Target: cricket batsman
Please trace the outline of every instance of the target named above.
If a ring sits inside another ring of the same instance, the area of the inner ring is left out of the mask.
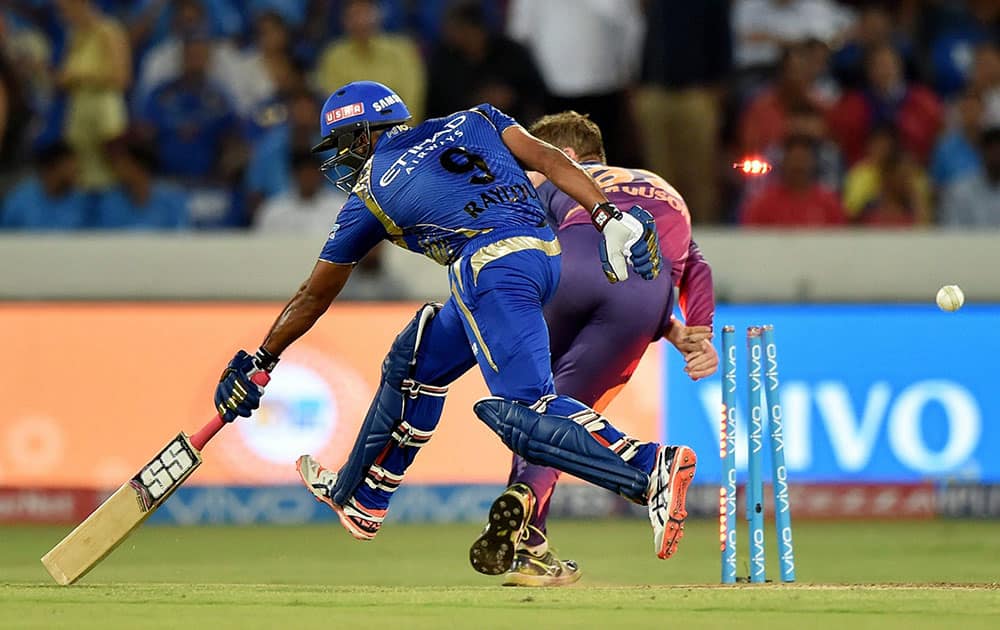
[[[611,202],[621,207],[640,205],[653,215],[665,259],[671,265],[652,281],[635,277],[610,285],[596,265],[601,235],[592,228],[589,215],[580,204],[539,173],[529,173],[553,229],[557,229],[562,251],[562,272],[557,292],[543,309],[550,336],[555,390],[594,409],[582,424],[591,429],[606,421],[598,416],[630,379],[648,345],[664,335],[685,357],[687,374],[693,381],[713,375],[718,366],[718,357],[711,342],[714,311],[714,294],[711,270],[691,236],[691,219],[686,203],[677,190],[652,172],[606,165],[601,129],[584,115],[569,111],[542,118],[530,127],[530,134],[559,148],[589,173]],[[529,495],[534,511],[524,519],[526,526],[504,584],[527,586],[556,586],[575,582],[581,575],[574,561],[561,561],[549,547],[546,534],[546,517],[559,470],[534,464],[515,454],[506,496]],[[642,443],[626,436],[606,446],[625,457],[642,447]],[[679,286],[680,304],[687,326],[672,318],[674,287]],[[473,567],[486,573],[491,568],[479,562],[476,552],[482,541],[478,539],[469,552]],[[489,539],[490,523],[484,535]]]
[[[355,264],[382,239],[429,257],[448,268],[451,295],[445,304],[426,303],[396,337],[382,364],[382,379],[348,459],[335,473],[304,454],[296,464],[306,488],[335,511],[344,527],[358,540],[371,540],[379,531],[393,495],[419,449],[433,437],[449,384],[477,363],[492,395],[475,403],[474,412],[514,452],[530,463],[553,467],[648,506],[656,555],[667,559],[675,553],[686,516],[686,493],[695,473],[696,455],[691,448],[639,442],[623,434],[585,403],[558,393],[553,381],[548,334],[542,309],[555,293],[560,274],[560,246],[524,168],[539,172],[583,207],[600,238],[595,242],[606,279],[615,284],[627,279],[630,265],[638,276],[652,280],[660,274],[661,255],[655,221],[638,205],[622,213],[604,194],[587,172],[560,150],[534,136],[488,103],[410,128],[404,124],[411,116],[404,101],[385,85],[364,81],[347,84],[329,96],[320,115],[322,142],[314,149],[335,151],[320,167],[349,196],[311,274],[279,315],[255,355],[240,350],[225,369],[215,392],[215,406],[225,421],[249,417],[265,390],[251,380],[256,371],[272,371],[284,350],[313,326],[345,285]],[[525,515],[534,513],[534,497],[527,493],[501,496],[491,510],[491,527],[478,552],[483,566],[498,574],[509,569],[524,530]],[[609,447],[624,441],[635,446],[618,451]]]

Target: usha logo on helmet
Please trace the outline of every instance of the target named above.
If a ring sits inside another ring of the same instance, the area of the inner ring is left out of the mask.
[[[363,115],[365,110],[363,101],[347,105],[325,112],[325,120],[327,124],[331,124],[347,118]],[[379,99],[372,103],[372,109],[376,112],[380,112],[394,104],[403,102],[397,94],[392,94]]]
[[[328,125],[344,119],[362,115],[364,112],[364,103],[359,102],[347,105],[325,112],[325,120]]]

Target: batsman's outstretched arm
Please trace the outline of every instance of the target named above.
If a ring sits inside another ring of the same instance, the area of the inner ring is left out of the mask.
[[[230,362],[223,373],[215,393],[215,405],[221,419],[225,422],[231,422],[237,417],[249,417],[259,405],[264,387],[253,378],[260,371],[270,372],[276,365],[280,354],[290,345],[308,331],[326,311],[345,285],[353,268],[352,264],[338,264],[318,260],[310,276],[284,308],[272,326],[264,342],[253,356],[241,349]]]
[[[286,305],[272,326],[261,347],[266,352],[276,359],[285,349],[309,330],[328,309],[345,285],[353,269],[353,265],[332,263],[322,260],[318,260],[310,276],[300,287],[294,296]]]

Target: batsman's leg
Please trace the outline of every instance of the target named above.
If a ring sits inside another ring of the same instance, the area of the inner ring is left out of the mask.
[[[555,467],[648,507],[650,520],[654,533],[654,548],[659,558],[666,559],[673,555],[683,534],[683,525],[686,518],[686,493],[695,474],[696,458],[694,451],[686,446],[669,446],[641,442],[628,460],[601,443],[599,435],[623,435],[595,411],[570,398],[559,396],[552,399],[544,409],[497,396],[481,400],[473,407],[476,413],[502,440],[512,450],[532,463]]]
[[[552,300],[543,307],[550,337],[555,391],[579,401],[599,412],[603,411],[630,379],[652,339],[657,337],[672,307],[671,274],[665,272],[651,282],[637,278],[615,285],[609,284],[598,266],[590,264],[601,237],[588,225],[566,227],[558,234],[563,252],[563,268],[558,288]],[[528,535],[519,546],[516,564],[505,577],[505,583],[551,586],[566,583],[567,568],[548,547],[547,517],[559,473],[555,468],[532,464],[515,454],[508,484],[523,483],[531,487],[537,500],[530,522]],[[539,576],[539,555],[544,555],[549,562],[548,571]],[[531,550],[546,550],[544,554],[536,554],[527,562],[520,562],[521,555]],[[573,563],[569,563],[578,577],[579,571]]]
[[[463,316],[463,324],[493,398],[481,400],[474,407],[475,413],[515,452],[531,463],[554,467],[649,506],[658,555],[663,559],[672,555],[681,536],[687,488],[694,473],[694,452],[685,447],[670,448],[631,439],[590,408],[571,398],[556,395],[549,360],[549,340],[541,308],[545,298],[537,287],[554,286],[558,283],[558,264],[535,250],[510,254],[478,271],[478,280],[462,260],[452,267],[452,293]],[[502,553],[503,538],[518,542],[528,529],[526,517],[506,524],[509,536],[488,536],[479,538],[479,565],[499,571],[509,571],[513,554]],[[476,557],[476,544],[469,554]]]
[[[573,345],[560,355],[555,355],[556,344],[553,344],[553,367],[555,388],[557,392],[573,398],[598,411],[603,410],[630,379],[654,334],[655,323],[631,321],[628,326],[599,316],[575,333]],[[508,484],[524,483],[531,487],[537,499],[536,509],[530,524],[543,533],[547,532],[546,520],[550,503],[559,474],[557,470],[529,463],[515,454]],[[610,448],[627,457],[639,441],[624,434],[597,432],[598,439],[608,442]],[[548,329],[558,334],[559,322],[553,320]]]
[[[475,364],[454,303],[450,301],[443,306],[436,304],[425,304],[394,341],[383,363],[382,380],[347,461],[337,473],[326,469],[308,455],[302,456],[297,463],[298,471],[304,483],[317,499],[329,505],[338,515],[342,524],[357,539],[370,540],[377,534],[387,512],[392,495],[402,482],[405,472],[422,446],[430,440],[440,418],[448,385]]]

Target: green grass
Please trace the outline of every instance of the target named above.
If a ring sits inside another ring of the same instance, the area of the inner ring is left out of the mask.
[[[908,523],[795,524],[798,585],[718,587],[719,559],[714,522],[691,522],[678,556],[667,562],[654,559],[648,526],[639,521],[555,522],[550,530],[563,555],[577,559],[586,573],[579,585],[565,589],[509,589],[473,572],[466,564],[466,545],[478,534],[476,524],[437,526],[389,525],[373,543],[355,543],[338,526],[251,528],[143,528],[75,587],[54,586],[37,559],[65,533],[65,528],[0,528],[0,628],[222,628],[343,627],[349,623],[361,628],[513,628],[522,623],[538,629],[568,627],[733,627],[750,622],[764,628],[906,629],[959,627],[965,629],[996,627],[1000,612],[1000,536],[995,523],[947,521]],[[768,566],[769,575],[777,576],[775,563]]]

